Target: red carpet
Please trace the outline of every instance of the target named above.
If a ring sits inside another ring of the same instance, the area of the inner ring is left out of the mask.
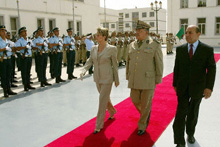
[[[105,125],[102,131],[95,135],[91,133],[94,131],[96,117],[77,128],[47,145],[45,147],[152,147],[153,145],[175,116],[177,101],[176,95],[173,89],[172,84],[172,79],[173,75],[169,73],[169,75],[163,78],[163,82],[157,86],[153,100],[151,116],[150,122],[145,135],[141,136],[137,136],[137,123],[139,119],[139,115],[129,98],[123,101],[116,105],[117,113],[114,120],[105,120]],[[220,59],[220,54],[216,54],[215,57],[216,62]],[[105,117],[108,118],[108,115]]]

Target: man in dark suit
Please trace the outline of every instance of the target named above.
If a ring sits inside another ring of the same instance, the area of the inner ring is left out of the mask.
[[[185,141],[184,136],[185,126],[186,128],[186,132],[188,136],[188,142],[192,144],[195,142],[194,134],[196,125],[198,120],[199,108],[202,98],[208,99],[211,95],[213,88],[215,80],[216,70],[216,64],[215,64],[213,48],[199,41],[200,30],[197,26],[191,25],[186,30],[185,35],[187,43],[177,47],[176,52],[176,56],[174,70],[173,85],[175,90],[178,97],[178,103],[177,110],[173,126],[174,134],[174,143],[177,144],[177,147],[185,147]]]

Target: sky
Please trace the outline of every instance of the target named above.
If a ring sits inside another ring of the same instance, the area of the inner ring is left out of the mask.
[[[105,1],[106,5],[106,8],[114,9],[118,9],[117,10],[119,9],[132,8],[138,7],[136,8],[150,7],[150,3],[155,1],[155,0],[100,0],[100,6],[103,7],[104,7],[104,1]],[[167,0],[159,0],[158,1],[159,4],[159,1],[163,2],[162,3],[162,7],[166,9],[167,5]]]

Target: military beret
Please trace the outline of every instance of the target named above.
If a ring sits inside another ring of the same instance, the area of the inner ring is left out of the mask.
[[[37,27],[39,28],[35,31],[39,32],[37,31],[43,31],[43,27]]]
[[[6,29],[5,25],[1,25],[0,28],[0,30],[6,30]]]
[[[142,21],[138,20],[137,23],[136,29],[148,29],[152,27],[148,24]]]
[[[23,31],[26,30],[26,27],[22,27],[18,30],[18,34],[19,34]]]
[[[68,31],[73,31],[73,29],[71,28],[69,28],[65,31],[70,32]]]
[[[60,28],[56,27],[51,31],[55,32],[53,31],[60,30],[58,29]]]

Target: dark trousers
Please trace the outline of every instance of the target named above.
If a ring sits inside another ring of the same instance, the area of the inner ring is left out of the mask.
[[[9,89],[11,87],[10,83],[11,79],[11,70],[12,72],[11,67],[11,59],[4,59],[1,63],[0,61],[0,66],[1,70],[0,74],[1,78],[1,87],[5,89]]]
[[[11,70],[12,74],[11,72],[12,81],[15,76],[15,60],[16,60],[15,56],[12,55],[11,58],[11,63],[12,69],[11,67],[12,71]]]
[[[30,74],[32,63],[32,57],[23,57],[25,58],[21,58],[20,62],[21,60],[21,71],[22,81],[23,85],[27,85],[30,84]]]
[[[174,133],[174,143],[177,144],[185,144],[185,140],[184,135],[185,129],[186,127],[186,131],[187,135],[192,136],[193,136],[195,132],[195,128],[198,120],[199,108],[202,98],[191,98],[188,94],[184,95],[186,96],[178,97],[178,104],[176,114],[174,121],[173,127]]]
[[[57,52],[57,54],[54,53],[54,76],[56,77],[60,77],[61,75],[62,69],[62,65],[63,53],[61,52]]]
[[[21,71],[21,54],[20,53],[16,53],[17,57],[16,61],[17,65],[18,71]]]
[[[51,52],[49,53],[50,63],[50,71],[51,75],[54,75],[54,59],[55,53]]]
[[[38,79],[39,77],[39,69],[40,71],[39,67],[39,63],[40,61],[39,60],[39,56],[38,52],[34,52],[35,62],[35,71],[37,74]]]
[[[73,50],[74,51],[70,51],[68,52],[67,50],[67,74],[72,74],[74,70],[75,58],[75,51]]]
[[[92,65],[89,70],[89,74],[93,73],[93,65]],[[90,51],[87,51],[87,55],[86,53],[87,56],[87,60],[90,56]]]
[[[40,82],[46,82],[47,81],[46,76],[47,61],[48,59],[48,53],[43,53],[41,56],[40,53],[38,53],[39,63],[39,78]]]

